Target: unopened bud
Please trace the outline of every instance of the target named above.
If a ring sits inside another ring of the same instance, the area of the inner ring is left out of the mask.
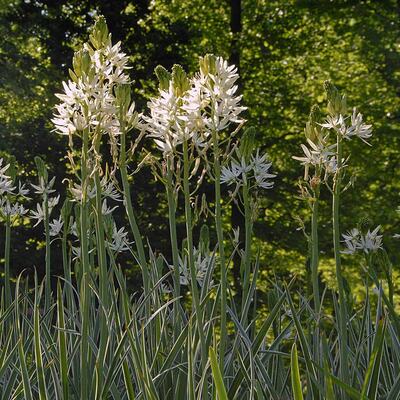
[[[171,78],[171,73],[166,70],[163,66],[159,65],[155,68],[154,72],[159,82],[159,88],[162,90],[168,90]]]
[[[48,176],[47,169],[45,163],[42,158],[38,157],[40,156],[35,156],[34,159],[35,163],[37,167],[39,177],[42,177],[47,184],[48,181]]]
[[[190,82],[188,77],[181,65],[175,64],[172,69],[172,74],[171,74],[173,86],[176,94],[178,96],[182,96],[190,87]]]
[[[100,49],[106,45],[109,40],[109,33],[106,21],[104,17],[102,16],[97,17],[97,18],[93,28],[92,32],[89,37],[91,43],[96,50]]]
[[[73,72],[76,76],[78,78],[82,77],[84,75],[88,74],[91,66],[91,59],[89,53],[86,49],[83,49],[78,51],[74,53],[73,62]]]
[[[250,158],[254,148],[256,131],[254,127],[250,127],[245,130],[240,143],[239,149],[240,157],[244,157],[245,161],[248,162]]]
[[[131,88],[129,84],[120,84],[115,87],[115,95],[117,104],[122,114],[126,114],[126,113],[130,106],[131,100]]]
[[[334,115],[345,114],[347,109],[347,103],[345,95],[341,95],[337,89],[332,83],[331,81],[324,81],[324,87],[327,94],[328,102],[328,110],[329,114]]]
[[[316,142],[317,142],[320,135],[320,125],[319,127],[318,122],[320,119],[320,110],[318,106],[319,105],[313,105],[310,112],[309,116],[309,120],[307,121],[306,126],[304,131],[306,138],[310,140],[315,143]]]
[[[204,57],[200,57],[199,62],[200,70],[203,75],[207,75],[210,74],[214,75],[216,71],[216,58],[217,57],[212,54],[206,54]]]

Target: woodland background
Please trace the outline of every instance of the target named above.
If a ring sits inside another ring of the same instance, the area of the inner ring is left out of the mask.
[[[67,78],[73,53],[87,36],[87,30],[96,15],[105,15],[114,40],[122,40],[124,50],[130,57],[137,109],[145,113],[147,100],[157,92],[157,81],[152,71],[159,63],[168,68],[177,62],[190,72],[195,70],[199,56],[208,53],[224,56],[239,67],[241,76],[240,87],[247,107],[246,118],[257,131],[257,140],[263,150],[267,150],[278,175],[274,190],[265,192],[255,230],[261,250],[261,292],[268,284],[268,277],[275,273],[284,279],[293,274],[307,274],[307,252],[306,239],[299,227],[298,217],[307,221],[309,214],[306,204],[299,198],[297,183],[304,169],[291,156],[301,154],[300,143],[304,141],[303,130],[311,105],[325,103],[322,81],[329,79],[341,90],[347,93],[349,106],[356,106],[375,129],[370,148],[359,141],[351,141],[351,172],[355,177],[354,186],[343,195],[341,226],[345,231],[364,221],[374,226],[381,224],[384,235],[384,245],[393,263],[394,276],[400,277],[399,241],[391,237],[400,231],[400,216],[396,211],[399,205],[400,169],[400,46],[399,35],[400,1],[302,0],[182,0],[122,1],[78,0],[56,1],[17,0],[0,2],[0,157],[14,154],[19,164],[19,172],[25,181],[35,182],[34,155],[40,155],[50,167],[50,176],[57,175],[56,188],[65,197],[65,185],[61,180],[71,172],[65,158],[67,140],[53,132],[50,120],[56,100],[54,93],[61,91],[61,82]],[[163,192],[153,178],[150,168],[144,167],[133,179],[133,199],[143,234],[148,238],[154,250],[169,254],[167,207]],[[44,238],[41,226],[32,230],[30,221],[13,230],[12,269],[14,276],[24,269],[43,273]],[[322,209],[321,241],[323,280],[333,286],[334,266],[331,255],[330,197],[326,194]],[[344,263],[344,273],[350,285],[360,285],[363,275],[359,260],[349,257]],[[128,256],[121,261],[134,289],[139,284],[133,259]],[[242,224],[237,211],[228,209],[225,224]],[[60,262],[53,262],[53,275],[62,273],[61,253],[53,252]],[[142,150],[151,148],[152,143],[144,141]],[[0,247],[4,247],[4,235],[0,234]]]

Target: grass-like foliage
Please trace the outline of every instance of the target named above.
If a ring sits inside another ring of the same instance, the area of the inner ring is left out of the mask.
[[[346,146],[349,140],[369,140],[373,130],[356,110],[348,111],[345,97],[327,81],[327,117],[314,107],[305,128],[304,155],[295,157],[306,167],[300,192],[311,212],[311,222],[304,221],[304,232],[309,241],[310,284],[312,295],[298,292],[295,279],[285,284],[277,280],[269,285],[268,304],[260,304],[257,288],[259,277],[259,254],[252,238],[260,191],[273,190],[275,174],[267,156],[255,148],[254,130],[246,127],[241,96],[237,94],[237,69],[218,56],[208,55],[200,59],[198,72],[190,78],[178,64],[170,71],[158,66],[159,92],[142,115],[137,113],[131,95],[127,56],[120,51],[120,43],[113,45],[104,18],[98,18],[84,47],[75,54],[69,80],[59,98],[53,121],[57,132],[69,137],[68,160],[74,176],[68,182],[70,195],[59,208],[53,180],[41,158],[36,158],[38,181],[33,187],[35,197],[41,199],[31,212],[26,209],[28,190],[17,182],[15,160],[2,161],[0,168],[1,215],[5,226],[5,265],[0,307],[0,399],[221,399],[381,399],[394,400],[400,398],[400,321],[395,309],[390,264],[383,250],[379,227],[373,231],[363,225],[341,236],[339,216],[341,194],[353,184],[346,174],[349,159]],[[155,252],[140,231],[132,198],[138,190],[131,177],[147,164],[165,188],[168,207],[171,259]],[[46,251],[44,280],[10,277],[12,227],[29,217],[44,229]],[[319,280],[318,207],[322,191],[332,196],[333,242],[336,270],[337,292],[324,289]],[[366,295],[364,303],[356,303],[342,275],[341,253],[365,255]],[[118,256],[126,251],[141,271],[142,287],[130,293]],[[61,241],[64,274],[51,288],[52,266],[51,250],[55,240]],[[232,203],[244,215],[244,232],[229,232],[223,215]],[[117,226],[112,214],[117,207],[125,209],[129,228]],[[140,159],[136,152],[139,142],[148,138],[153,150]],[[240,267],[240,292],[232,282],[232,266]],[[178,240],[177,221],[184,221],[186,228],[184,240]],[[214,218],[209,226],[200,224],[206,213]]]

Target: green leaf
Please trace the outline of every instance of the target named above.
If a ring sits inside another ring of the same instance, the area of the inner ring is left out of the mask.
[[[296,343],[293,343],[292,349],[291,352],[291,378],[292,388],[294,399],[295,400],[303,400],[303,397],[300,377],[298,359],[298,355],[297,350]]]
[[[362,389],[361,395],[367,397],[371,400],[377,399],[377,395],[379,379],[384,343],[384,337],[386,329],[386,319],[382,318],[378,323],[376,334],[374,339],[371,357],[365,377]]]
[[[211,365],[212,370],[212,374],[216,387],[217,392],[218,400],[228,400],[227,392],[226,391],[221,373],[216,355],[214,350],[211,346],[209,349],[209,357]]]

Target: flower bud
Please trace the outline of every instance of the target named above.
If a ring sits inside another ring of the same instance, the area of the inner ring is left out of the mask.
[[[126,113],[129,108],[131,101],[131,88],[129,84],[120,84],[115,87],[115,94],[117,105],[119,108],[122,114],[126,114]]]
[[[207,54],[203,57],[200,57],[199,61],[200,69],[200,70],[203,75],[207,75],[209,74],[214,75],[216,71],[216,65],[217,57],[212,54]]]
[[[210,236],[209,227],[205,224],[204,223],[201,227],[200,232],[200,245],[201,249],[205,252],[209,250]]]
[[[92,32],[89,37],[91,42],[95,49],[100,49],[106,45],[109,40],[109,33],[106,21],[104,17],[102,16],[97,17],[97,18],[93,28]]]
[[[320,110],[318,106],[319,105],[313,105],[310,112],[309,116],[309,120],[307,121],[306,126],[304,131],[306,138],[310,140],[314,143],[318,141],[317,139],[319,138],[321,129],[320,130],[320,125],[318,125],[318,121],[320,120]]]
[[[254,148],[255,139],[255,135],[256,131],[254,127],[249,127],[244,131],[240,144],[239,149],[240,157],[244,157],[245,161],[248,162],[250,158]]]
[[[346,114],[347,104],[345,95],[341,95],[337,89],[332,83],[331,81],[324,81],[324,87],[327,94],[328,100],[328,110],[329,114],[333,115],[337,115],[341,114],[342,115]]]
[[[158,79],[159,83],[159,88],[162,90],[167,90],[169,89],[169,85],[171,78],[171,73],[166,70],[163,66],[159,65],[155,68],[154,72]]]
[[[171,76],[174,89],[177,96],[182,96],[190,87],[190,82],[185,71],[184,70],[179,64],[175,64],[172,68],[172,72]]]
[[[72,72],[78,78],[88,74],[91,66],[91,59],[89,53],[85,48],[74,53],[73,62],[73,70],[74,71],[70,71],[70,76]],[[72,77],[74,81],[75,80],[73,76],[70,77]]]
[[[35,156],[34,159],[38,172],[39,177],[43,177],[44,180],[47,185],[48,180],[48,176],[47,169],[45,163],[42,158],[38,157],[40,156]]]

